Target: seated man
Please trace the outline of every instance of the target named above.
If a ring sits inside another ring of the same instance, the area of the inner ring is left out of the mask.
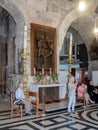
[[[24,85],[21,81],[18,86],[18,88],[15,92],[15,96],[16,100],[15,103],[18,104],[18,103],[19,102],[23,101],[22,102],[25,106],[25,110],[26,114],[24,115],[32,115],[34,113],[30,110],[32,109],[32,105],[30,101],[30,100],[25,97],[23,89]],[[18,100],[18,102],[17,103],[17,98]]]

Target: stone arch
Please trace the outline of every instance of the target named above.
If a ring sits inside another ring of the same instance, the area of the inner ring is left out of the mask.
[[[57,67],[59,66],[59,55],[60,55],[60,50],[61,50],[63,44],[64,38],[65,37],[66,33],[70,25],[71,25],[71,23],[76,19],[78,18],[78,16],[76,10],[71,11],[67,16],[64,17],[62,21],[60,21],[61,23],[60,23],[57,31]],[[57,68],[58,69],[58,68]]]
[[[68,15],[64,17],[62,21],[61,22],[60,20],[61,24],[59,22],[58,34],[57,32],[58,37],[57,35],[58,41],[57,39],[58,43],[57,42],[58,46],[57,52],[58,50],[57,54],[57,58],[59,58],[60,53],[63,43],[66,33],[68,29],[72,23],[74,21],[79,18],[79,15],[76,8],[75,10],[71,11]],[[57,59],[58,63],[57,63],[59,67],[59,59]],[[84,42],[86,42],[85,40]],[[84,39],[83,38],[83,40],[84,40]]]
[[[22,13],[11,0],[6,0],[8,1],[4,0],[0,0],[0,6],[6,10],[13,18],[15,20],[16,24],[15,35],[16,33],[15,42],[16,47],[15,54],[15,61],[18,61],[18,50],[21,50],[22,46],[23,48],[24,38],[24,31],[25,19]],[[16,74],[18,71],[18,67],[16,64],[15,68]]]
[[[69,27],[74,20],[78,18],[77,14],[75,10],[74,10],[70,12],[63,20],[60,26],[59,27],[59,34],[58,38],[60,39],[58,39],[59,43],[58,46],[59,50],[59,54],[64,40],[64,38]]]
[[[21,20],[24,24],[24,17],[20,10],[17,8],[15,4],[12,4],[14,3],[10,0],[6,1],[7,0],[0,0],[0,6],[5,9],[8,13],[12,15],[16,23],[20,22]]]

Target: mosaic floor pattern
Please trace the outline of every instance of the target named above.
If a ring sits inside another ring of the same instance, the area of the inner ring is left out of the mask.
[[[95,105],[91,105],[85,110],[83,107],[79,108],[76,109],[76,113],[69,116],[66,110],[58,111],[60,112],[55,112],[48,114],[47,113],[45,117],[38,116],[40,117],[36,117],[35,115],[30,116],[26,116],[21,119],[22,118],[10,118],[10,111],[8,110],[4,111],[0,111],[0,130],[98,130],[98,104],[93,104]]]

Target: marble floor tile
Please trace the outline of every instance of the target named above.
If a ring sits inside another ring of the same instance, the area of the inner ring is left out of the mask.
[[[43,117],[39,115],[39,116],[34,115],[36,114],[29,116],[24,116],[21,118],[19,117],[15,118],[11,118],[10,115],[10,109],[8,108],[0,110],[0,130],[98,130],[98,104],[94,104],[92,105],[88,105],[90,106],[86,109],[80,106],[75,108],[76,112],[76,113],[71,115],[70,117],[68,114],[67,109],[63,109],[59,111],[53,111],[50,113],[47,112],[45,116]],[[56,103],[56,107],[59,107]],[[53,107],[52,105],[52,109],[55,105],[55,103]],[[1,106],[2,104],[2,103],[0,104]]]

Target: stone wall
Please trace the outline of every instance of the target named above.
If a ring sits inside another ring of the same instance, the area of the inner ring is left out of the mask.
[[[63,30],[59,30],[61,29],[60,27],[64,18],[67,16],[68,12],[72,10],[73,8],[73,3],[70,2],[66,0],[67,1],[63,0],[62,1],[52,0],[54,1],[50,0],[32,0],[34,1],[26,0],[28,1],[22,0],[19,3],[17,0],[13,0],[15,1],[12,1],[21,11],[25,18],[25,21],[28,29],[27,34],[28,35],[27,40],[27,45],[29,55],[30,53],[30,23],[35,23],[43,25],[46,25],[51,27],[55,27],[57,30],[57,68],[58,70],[59,61],[60,49],[62,46],[64,37],[67,30],[69,26],[73,20],[74,19],[74,15],[72,14],[64,24],[62,27],[63,27]],[[27,66],[29,75],[30,73],[30,55],[26,56],[28,57],[27,62],[28,63]],[[66,4],[66,9],[65,7]],[[65,30],[66,27],[66,32]],[[63,36],[62,34],[63,31]]]
[[[92,71],[98,71],[98,61],[91,61],[89,62],[88,71],[89,69],[88,73],[89,79],[92,79]]]
[[[35,23],[43,25],[46,25],[51,27],[55,27],[57,32],[57,67],[59,67],[59,59],[60,51],[62,47],[64,39],[65,36],[68,29],[72,22],[78,18],[79,17],[81,17],[80,21],[79,21],[80,23],[83,18],[82,16],[87,17],[86,19],[86,21],[88,17],[86,16],[89,16],[88,12],[84,14],[80,15],[82,14],[77,13],[76,8],[76,6],[74,6],[74,2],[71,2],[67,0],[19,0],[21,1],[15,0],[0,0],[0,6],[7,10],[11,15],[14,19],[16,24],[15,33],[16,36],[15,41],[16,50],[15,51],[15,62],[17,62],[19,57],[19,55],[18,50],[20,53],[24,46],[24,27],[26,24],[27,28],[27,41],[26,39],[27,45],[28,54],[27,57],[27,73],[30,74],[30,23]],[[82,37],[83,36],[86,46],[88,47],[89,42],[91,39],[88,35],[86,38],[86,33],[88,32],[84,30],[87,28],[80,28],[81,32]],[[15,67],[15,72],[18,73],[19,73],[19,67],[17,64]],[[87,24],[83,23],[80,24],[84,24],[86,26],[88,23]],[[91,68],[89,64],[90,71],[92,67]],[[89,19],[88,19],[89,21],[91,20]],[[58,69],[59,71],[59,68]]]

